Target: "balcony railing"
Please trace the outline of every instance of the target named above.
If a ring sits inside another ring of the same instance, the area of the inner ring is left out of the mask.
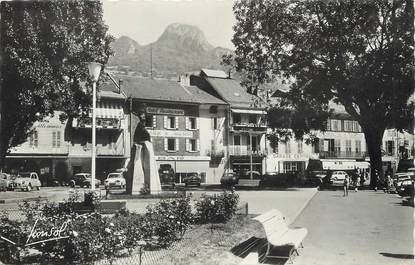
[[[259,148],[257,148],[253,149],[248,146],[244,146],[240,145],[242,146],[229,146],[229,154],[235,156],[247,156],[252,154],[254,156],[261,156],[265,154],[264,150],[262,150]]]
[[[266,131],[267,127],[267,125],[263,123],[258,123],[260,124],[254,123],[233,123],[232,125],[231,123],[232,130],[237,131]]]
[[[326,158],[346,158],[359,159],[363,159],[367,156],[366,152],[356,152],[338,151],[323,151],[319,153],[319,158],[325,159]]]
[[[116,118],[97,118],[96,121],[96,127],[98,128],[111,129],[120,129],[120,125],[121,125],[120,119]],[[73,123],[73,127],[78,128],[91,128],[92,126],[92,118],[87,117],[87,118],[74,119]]]

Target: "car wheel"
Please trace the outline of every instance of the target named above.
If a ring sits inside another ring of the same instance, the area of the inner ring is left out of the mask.
[[[32,190],[32,187],[30,183],[26,188],[26,191],[29,192]]]
[[[36,187],[39,192],[40,190],[40,186],[38,186]]]

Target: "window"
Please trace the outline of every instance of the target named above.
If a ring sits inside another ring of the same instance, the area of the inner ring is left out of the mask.
[[[234,113],[233,116],[233,123],[237,124],[241,123],[241,114],[237,113]]]
[[[218,119],[219,118],[216,117],[212,118],[212,125],[214,130],[217,130],[218,128]]]
[[[331,119],[328,119],[326,125],[326,129],[327,131],[331,131]]]
[[[341,151],[341,144],[340,139],[335,139],[334,142],[334,150],[336,153],[340,153]]]
[[[55,131],[53,132],[52,133],[52,147],[54,148],[58,148],[60,147],[61,137],[61,132],[59,131]]]
[[[283,163],[284,171],[285,172],[294,172],[303,171],[305,168],[305,162],[299,161],[287,161]]]
[[[241,137],[238,135],[234,135],[234,145],[241,145]]]
[[[146,120],[145,127],[151,128],[155,128],[156,126],[156,115],[146,115]]]
[[[361,141],[359,140],[355,140],[355,152],[357,153],[361,153]]]
[[[177,129],[178,127],[178,117],[170,116],[165,116],[164,121],[164,127],[167,129]]]
[[[285,143],[286,149],[286,154],[290,154],[291,152],[291,143],[292,142],[288,141]]]
[[[301,153],[299,154],[303,153],[303,142],[301,141],[297,141],[297,147],[298,153]]]
[[[255,114],[249,114],[248,119],[250,124],[251,123],[256,124],[257,122],[257,118]]]
[[[351,153],[352,152],[351,141],[352,140],[346,140],[345,144],[346,142],[346,153]]]
[[[339,120],[331,120],[331,129],[334,131],[339,131],[341,130]]]
[[[197,121],[195,117],[189,117],[188,120],[188,129],[192,130],[196,130],[197,129],[197,125],[196,123]]]
[[[349,120],[344,120],[344,131],[348,131],[349,132],[354,131],[354,123],[356,122]]]
[[[179,143],[178,139],[172,138],[165,138],[165,150],[168,152],[175,152],[179,150]]]
[[[387,155],[391,156],[393,155],[395,151],[394,148],[395,150],[394,145],[394,141],[386,141],[386,151]]]
[[[30,147],[38,147],[38,133],[39,132],[35,131],[30,135],[29,142]]]
[[[195,152],[199,151],[199,141],[195,139],[186,139],[186,150],[189,152]]]

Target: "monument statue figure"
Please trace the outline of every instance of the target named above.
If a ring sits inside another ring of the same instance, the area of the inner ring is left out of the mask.
[[[133,136],[133,143],[131,149],[131,156],[128,168],[128,172],[127,193],[132,194],[140,194],[140,192],[146,190],[151,194],[157,193],[161,192],[161,185],[156,165],[153,147],[150,135],[145,126],[146,122],[146,115],[145,108],[139,108],[138,115],[139,120]]]

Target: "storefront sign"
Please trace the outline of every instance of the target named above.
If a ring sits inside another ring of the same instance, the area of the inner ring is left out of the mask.
[[[177,109],[160,108],[154,107],[147,107],[146,109],[147,113],[151,114],[166,115],[178,115],[182,116],[185,114],[184,111],[185,110]]]
[[[204,160],[209,161],[210,159],[210,157],[206,156],[156,156],[156,160],[159,161],[195,161],[199,161]]]
[[[183,131],[165,130],[149,130],[149,134],[153,137],[161,137],[180,138],[192,138],[193,136],[193,132],[191,131]]]
[[[40,122],[35,126],[38,128],[52,128],[59,129],[63,128],[63,124],[59,123],[54,123],[44,122]]]

